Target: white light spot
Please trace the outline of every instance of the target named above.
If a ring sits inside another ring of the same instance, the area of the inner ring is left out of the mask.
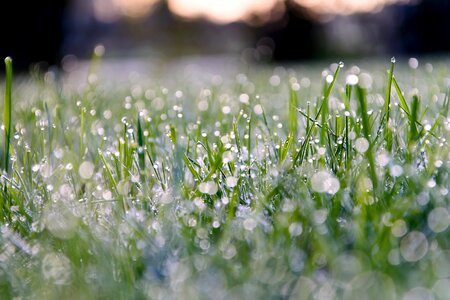
[[[272,75],[269,80],[270,85],[274,86],[275,87],[280,85],[281,81],[280,77],[277,75]]]
[[[330,84],[331,83],[332,83],[334,77],[332,77],[334,76],[330,74],[326,76],[326,82]]]
[[[400,237],[404,236],[407,232],[407,226],[405,221],[401,219],[394,222],[391,228],[392,235],[396,237]]]
[[[428,214],[427,221],[428,226],[433,232],[438,233],[442,232],[446,230],[450,224],[450,215],[447,209],[443,207],[438,207],[436,208],[435,208]]]
[[[365,153],[369,148],[369,143],[366,138],[360,137],[362,138],[358,138],[355,142],[355,149],[360,153]]]
[[[428,251],[428,242],[426,236],[422,232],[416,231],[412,231],[403,238],[400,243],[400,252],[402,256],[406,261],[410,262],[414,262],[418,261],[424,257]]]
[[[419,61],[415,58],[414,59],[413,57],[409,59],[408,62],[409,67],[413,69],[417,69],[419,65]]]
[[[311,185],[313,190],[320,193],[327,193],[331,195],[335,194],[339,191],[340,185],[339,181],[335,176],[331,174],[326,171],[319,171],[312,176],[311,181]]]
[[[389,163],[390,159],[389,155],[384,151],[382,151],[377,155],[376,160],[376,164],[382,167],[384,167]]]
[[[349,85],[354,85],[358,84],[359,80],[358,76],[353,74],[349,74],[351,75],[348,75],[346,79],[346,83]]]
[[[249,231],[253,231],[253,229],[257,226],[257,222],[252,218],[248,218],[244,220],[243,225],[245,229]]]
[[[201,193],[212,195],[216,194],[218,190],[218,185],[213,181],[206,181],[208,182],[203,182],[199,184],[198,188]]]
[[[390,169],[390,174],[394,177],[398,177],[402,175],[403,173],[403,168],[401,166],[397,165],[393,165]]]
[[[222,113],[225,114],[229,114],[231,111],[231,107],[229,106],[223,106],[222,109]]]
[[[81,163],[81,164],[78,171],[81,178],[85,179],[89,179],[93,176],[94,170],[94,165],[89,161],[85,161]]]
[[[254,106],[253,110],[256,115],[261,115],[263,113],[263,109],[261,105],[259,104],[258,104]]]
[[[249,104],[249,95],[247,94],[242,94],[239,96],[239,100],[240,102],[245,104]]]
[[[293,223],[289,226],[289,232],[291,236],[292,237],[299,236],[303,232],[303,228],[301,223],[297,222]]]
[[[45,279],[51,281],[57,285],[64,285],[69,283],[71,275],[71,270],[70,261],[67,257],[60,253],[55,253],[51,252],[51,253],[46,254],[42,261],[42,267],[41,265],[43,275]]]
[[[237,178],[233,176],[230,176],[226,178],[226,185],[231,188],[235,187],[237,184],[238,180]]]
[[[365,89],[368,89],[372,87],[373,80],[370,74],[366,73],[361,73],[359,76],[359,82],[361,87]]]

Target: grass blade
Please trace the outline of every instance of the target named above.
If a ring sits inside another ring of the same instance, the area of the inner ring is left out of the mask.
[[[11,129],[11,122],[12,100],[12,59],[9,57],[5,58],[6,75],[6,79],[4,101],[4,117],[5,135],[5,139],[4,160],[3,158],[4,164],[4,169],[8,175],[10,172],[10,168],[9,164],[10,158],[10,151]]]
[[[326,125],[328,117],[328,100],[335,83],[339,74],[340,70],[344,65],[341,61],[338,65],[333,77],[332,81],[326,90],[321,106],[318,111],[315,119],[319,118],[320,113],[322,115],[321,122],[322,127],[320,133],[320,145],[325,146],[326,133],[326,129],[327,125]]]
[[[144,151],[145,147],[145,143],[144,136],[141,123],[140,117],[138,114],[137,123],[137,133],[138,147],[137,152],[138,150],[138,160],[140,171],[141,177],[143,176],[145,169],[145,153]]]
[[[290,85],[289,92],[289,135],[291,135],[294,139],[294,141],[297,137],[297,117],[298,99],[298,95],[296,90],[291,86]]]
[[[365,90],[358,85],[357,90],[358,98],[360,106],[360,113],[362,121],[363,133],[365,138],[369,143],[369,147],[366,152],[366,156],[369,162],[369,171],[371,179],[373,186],[373,190],[375,191],[377,187],[377,178],[375,166],[375,162],[372,150],[373,144],[370,137],[371,135],[371,129],[369,123],[369,116],[367,112],[367,106],[366,99]]]

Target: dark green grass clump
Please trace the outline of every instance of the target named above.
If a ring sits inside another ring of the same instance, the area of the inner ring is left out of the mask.
[[[69,80],[70,73],[58,79],[52,72],[17,78],[11,90],[12,68],[8,59],[2,132],[4,138],[0,201],[0,294],[6,298],[67,299],[168,299],[247,299],[272,298],[315,299],[412,299],[416,297],[447,298],[450,284],[449,191],[449,74],[446,62],[403,65],[377,63],[367,66],[334,64],[321,72],[314,68],[274,68],[255,67],[245,74],[232,67],[221,76],[187,67],[176,74],[130,74],[126,80],[103,76],[98,65],[104,50],[97,46],[85,85]]]

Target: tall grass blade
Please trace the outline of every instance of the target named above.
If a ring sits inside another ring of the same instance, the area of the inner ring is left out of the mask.
[[[4,159],[3,157],[4,165],[4,169],[8,175],[10,173],[10,163],[9,165],[10,157],[10,151],[11,129],[11,123],[12,101],[12,75],[13,77],[12,68],[12,59],[9,57],[5,58],[6,76],[5,90],[4,101],[4,118],[5,136],[5,140]]]
[[[341,69],[344,65],[341,61],[338,65],[333,77],[332,81],[326,90],[324,96],[323,100],[315,119],[317,119],[321,113],[322,118],[321,119],[321,123],[322,127],[320,133],[320,145],[325,146],[326,134],[327,129],[328,111],[328,103],[329,97],[334,86],[338,76]]]
[[[390,113],[391,92],[392,88],[393,75],[394,73],[395,59],[393,56],[391,59],[391,64],[390,69],[388,75],[388,82],[386,90],[385,101],[385,115],[384,122],[385,122],[384,126],[385,134],[386,147],[390,152],[392,149],[392,133],[389,127]]]
[[[145,169],[145,151],[144,153],[145,147],[145,141],[143,132],[141,122],[140,116],[138,114],[137,121],[137,133],[138,147],[137,151],[138,155],[138,160],[140,171],[141,177],[143,176]]]
[[[294,139],[294,141],[297,137],[297,118],[298,98],[298,94],[296,90],[291,86],[289,89],[289,135],[291,135]]]
[[[362,122],[363,132],[365,138],[369,143],[369,147],[365,153],[367,158],[369,162],[369,171],[374,191],[376,190],[378,183],[375,166],[375,161],[374,156],[372,151],[373,149],[373,144],[371,141],[371,131],[368,112],[367,111],[367,105],[365,91],[362,87],[358,86],[357,89],[358,98],[359,102],[360,112]]]
[[[414,95],[412,99],[411,110],[410,130],[409,133],[409,143],[413,143],[417,141],[419,137],[419,133],[417,129],[416,122],[418,122],[419,105],[420,105],[419,99],[417,95]]]

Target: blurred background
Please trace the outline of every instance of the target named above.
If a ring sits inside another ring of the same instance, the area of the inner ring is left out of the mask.
[[[101,43],[107,48],[108,57],[127,58],[155,58],[167,60],[182,57],[228,55],[241,57],[243,61],[260,63],[286,61],[315,60],[330,58],[353,58],[401,55],[445,55],[450,52],[450,1],[446,0],[200,0],[58,0],[22,1],[16,0],[2,4],[0,56],[13,56],[16,68],[27,69],[31,63],[39,62],[44,65],[58,65],[63,58],[88,58],[95,45]]]

